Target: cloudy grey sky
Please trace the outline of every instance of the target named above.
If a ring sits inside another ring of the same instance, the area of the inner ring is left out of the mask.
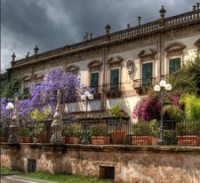
[[[166,16],[171,16],[193,10],[192,6],[196,4],[200,0],[1,0],[1,71],[5,73],[5,69],[10,67],[11,56],[14,51],[18,59],[23,58],[29,51],[31,56],[33,53],[33,49],[37,44],[40,49],[40,52],[42,52],[69,44],[82,41],[85,32],[92,32],[94,37],[104,34],[104,28],[106,24],[110,24],[112,28],[112,32],[126,28],[128,23],[132,26],[137,25],[137,17],[140,16],[142,17],[141,23],[145,23],[159,18],[159,12],[161,5],[164,5],[167,11]]]

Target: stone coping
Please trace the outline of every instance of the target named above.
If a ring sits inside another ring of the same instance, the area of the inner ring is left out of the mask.
[[[154,145],[156,146],[140,145],[110,145],[112,144],[104,145],[95,145],[87,144],[89,145],[75,144],[51,144],[29,143],[13,144],[1,143],[1,148],[6,149],[14,149],[18,150],[23,146],[28,146],[33,149],[40,149],[44,151],[60,151],[64,152],[68,150],[74,151],[75,150],[89,151],[100,152],[134,152],[145,151],[163,153],[200,153],[200,146],[170,146],[164,145],[166,146],[162,146]]]

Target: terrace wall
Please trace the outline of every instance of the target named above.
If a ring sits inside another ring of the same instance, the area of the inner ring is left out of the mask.
[[[159,182],[191,183],[200,183],[200,147],[153,146],[109,145],[102,146],[90,145],[61,145],[39,144],[20,144],[17,145],[1,144],[1,165],[10,168],[17,168],[27,172],[27,165],[28,159],[36,159],[36,172],[48,172],[54,174],[59,173],[83,175],[95,177],[99,177],[101,173],[100,172],[101,167],[114,167],[114,178],[115,182],[152,182],[150,183]]]

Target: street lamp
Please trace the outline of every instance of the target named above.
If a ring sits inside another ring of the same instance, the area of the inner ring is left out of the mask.
[[[81,94],[81,99],[84,103],[85,101],[86,107],[86,119],[84,121],[84,129],[83,138],[81,142],[83,144],[89,144],[89,142],[86,136],[87,131],[86,126],[85,122],[86,123],[87,123],[87,119],[88,105],[89,101],[94,99],[94,95],[88,92],[88,91],[84,91],[86,92],[82,95]]]
[[[9,102],[6,107],[7,110],[11,110],[15,108],[14,107],[13,103]]]
[[[17,143],[17,132],[18,116],[18,99],[16,96],[15,101],[15,108],[13,104],[9,102],[6,107],[6,109],[11,111],[12,110],[14,109],[13,115],[11,119],[12,119],[11,124],[9,126],[10,135],[9,136],[8,143],[14,144]]]
[[[163,138],[163,97],[165,96],[163,91],[165,90],[167,91],[171,91],[172,89],[172,85],[163,80],[161,80],[159,84],[160,85],[155,85],[153,89],[154,89],[155,92],[159,92],[161,97],[161,114],[160,129],[160,138],[158,142],[159,145],[165,145],[166,143]]]

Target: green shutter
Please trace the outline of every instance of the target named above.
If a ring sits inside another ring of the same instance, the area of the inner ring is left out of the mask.
[[[98,73],[91,73],[90,87],[93,88],[97,89],[98,87]]]
[[[171,73],[175,72],[180,69],[181,65],[181,61],[180,58],[173,58],[175,59],[170,59],[169,62],[169,71],[170,75]]]
[[[111,70],[110,75],[110,90],[113,91],[118,91],[119,81],[119,69],[113,69],[115,70]]]
[[[152,63],[146,63],[142,65],[142,85],[143,87],[147,87],[152,85]]]

